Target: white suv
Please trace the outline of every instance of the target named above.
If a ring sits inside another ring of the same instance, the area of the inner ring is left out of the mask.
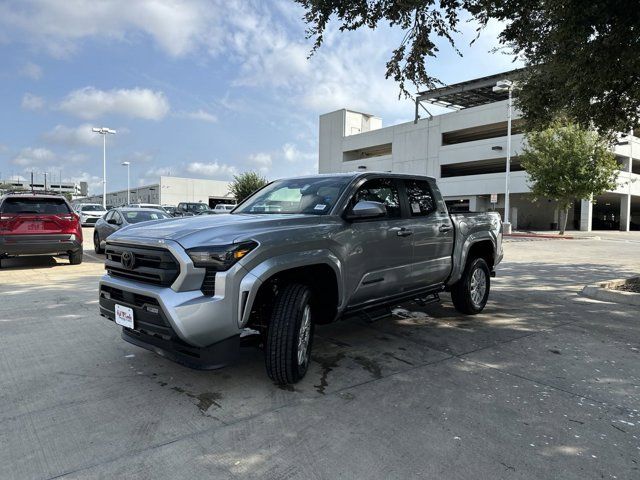
[[[75,212],[79,215],[81,224],[83,226],[95,225],[98,219],[104,216],[108,212],[99,204],[80,204],[75,207]]]
[[[219,204],[217,205],[216,205],[214,209],[213,209],[216,214],[226,214],[231,212],[236,206],[235,204],[230,205],[228,204]]]

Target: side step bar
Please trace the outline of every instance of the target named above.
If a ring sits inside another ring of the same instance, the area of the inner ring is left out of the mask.
[[[385,305],[386,306],[374,307],[360,311],[358,316],[368,323],[373,323],[381,319],[388,317],[392,315],[391,306]],[[414,298],[412,301],[421,307],[441,302],[440,301],[439,293],[434,293],[427,296]]]

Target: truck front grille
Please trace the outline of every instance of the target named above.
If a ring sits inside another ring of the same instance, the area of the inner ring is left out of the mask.
[[[201,290],[204,295],[211,296],[215,295],[215,281],[216,271],[207,267],[203,282],[201,288]]]
[[[105,249],[105,268],[111,276],[162,286],[170,286],[178,277],[180,270],[178,263],[169,250],[163,248],[145,247],[134,245],[112,244],[108,243]]]

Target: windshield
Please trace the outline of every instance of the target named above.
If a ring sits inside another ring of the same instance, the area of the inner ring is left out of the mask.
[[[81,207],[81,211],[104,211],[103,207],[99,205],[85,205]]]
[[[147,211],[134,211],[122,212],[128,223],[132,224],[147,221],[163,219],[171,217],[164,213],[160,211],[155,211],[150,209]]]
[[[291,179],[276,181],[270,184],[250,197],[232,213],[273,214],[308,214],[321,215],[328,214],[351,179],[350,177],[310,177],[312,178]]]
[[[187,204],[187,210],[193,212],[199,212],[204,211],[209,209],[208,205],[202,203],[198,203],[196,204]]]

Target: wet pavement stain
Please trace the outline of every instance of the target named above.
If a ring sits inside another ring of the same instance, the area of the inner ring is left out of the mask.
[[[359,356],[353,358],[355,362],[362,366],[366,370],[372,374],[375,379],[380,379],[382,376],[380,367],[376,361],[363,357]]]
[[[314,386],[317,392],[323,395],[325,394],[325,389],[328,385],[327,379],[328,375],[333,369],[337,367],[339,361],[343,359],[345,355],[344,353],[339,353],[333,356],[323,357],[313,357],[313,360],[320,364],[322,369],[321,373],[320,384]]]
[[[200,394],[196,394],[192,392],[186,390],[180,387],[175,386],[170,388],[177,392],[185,395],[196,400],[197,400],[197,406],[200,411],[203,415],[206,415],[209,408],[214,404],[218,409],[223,407],[216,401],[221,399],[222,395],[216,392],[205,392]],[[165,382],[159,381],[158,384],[164,387],[168,384]]]

